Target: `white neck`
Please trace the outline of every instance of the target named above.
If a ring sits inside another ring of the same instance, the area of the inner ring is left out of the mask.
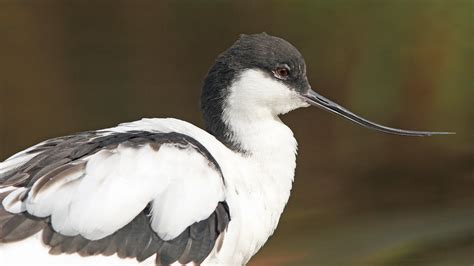
[[[296,163],[297,143],[290,128],[283,124],[277,116],[261,113],[257,115],[254,112],[251,119],[246,119],[242,116],[232,118],[231,128],[234,132],[234,136],[241,146],[248,153],[244,155],[247,160],[253,173],[258,173],[258,176],[249,175],[250,182],[257,182],[263,185],[260,191],[268,196],[276,211],[281,213],[288,199],[292,185]]]
[[[255,168],[263,171],[263,176],[259,177],[260,181],[276,182],[268,189],[277,188],[283,200],[281,210],[282,210],[288,198],[294,174],[297,144],[292,132],[287,126],[282,123],[278,116],[297,108],[308,106],[295,91],[260,70],[249,69],[242,72],[231,85],[224,106],[223,120],[229,129],[231,141],[238,143],[241,149],[245,151],[250,160],[256,164]]]
[[[259,164],[269,174],[268,178],[276,178],[285,179],[291,186],[295,165],[295,157],[297,144],[290,129],[282,123],[278,116],[297,108],[307,106],[294,91],[258,70],[249,69],[240,74],[229,89],[229,93],[224,106],[223,120],[229,129],[231,141],[236,143],[247,153],[246,155]]]
[[[281,214],[289,198],[293,180],[296,161],[297,144],[292,132],[279,118],[278,115],[299,107],[307,106],[292,91],[278,82],[272,80],[258,71],[250,70],[243,73],[232,85],[225,103],[224,112],[222,118],[231,133],[227,136],[242,149],[246,152],[241,155],[242,163],[239,167],[240,174],[235,181],[236,186],[242,187],[239,198],[239,208],[254,215],[243,215],[240,219],[243,230],[239,231],[239,239],[247,240],[237,245],[246,256],[243,261],[247,260],[261,247],[276,228]],[[255,220],[255,215],[260,218]]]

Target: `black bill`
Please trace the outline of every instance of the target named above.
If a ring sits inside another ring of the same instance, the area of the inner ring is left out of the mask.
[[[428,136],[435,135],[456,134],[453,132],[441,132],[419,131],[405,130],[388,127],[372,122],[354,114],[341,106],[322,96],[310,89],[307,92],[302,94],[306,102],[314,106],[316,106],[341,116],[349,120],[367,128],[387,133],[399,135],[414,136]]]

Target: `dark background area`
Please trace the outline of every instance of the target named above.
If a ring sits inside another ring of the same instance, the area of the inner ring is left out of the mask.
[[[198,102],[202,80],[216,56],[234,42],[240,33],[266,32],[286,39],[295,45],[306,58],[310,82],[315,90],[366,118],[395,127],[423,130],[456,131],[457,135],[416,138],[388,135],[366,130],[315,108],[295,111],[283,117],[299,141],[298,163],[292,196],[275,234],[249,265],[473,265],[474,258],[474,0],[409,0],[371,1],[367,0],[277,1],[30,1],[0,0],[0,160],[45,139],[86,130],[103,128],[145,117],[176,117],[202,126]]]

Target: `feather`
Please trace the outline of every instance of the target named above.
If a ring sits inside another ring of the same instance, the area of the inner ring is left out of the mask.
[[[50,254],[75,253],[86,256],[117,254],[120,258],[135,258],[140,262],[156,254],[156,262],[160,264],[170,264],[179,260],[201,262],[209,255],[220,232],[218,229],[227,226],[228,222],[223,213],[220,201],[224,200],[224,181],[220,167],[209,151],[200,143],[189,136],[175,132],[160,132],[137,130],[122,132],[106,131],[86,132],[45,141],[17,155],[17,162],[9,164],[14,168],[3,167],[0,173],[0,186],[16,186],[20,188],[0,195],[2,201],[10,194],[4,205],[16,213],[7,212],[0,204],[0,242],[18,241],[43,230],[42,242],[50,247]],[[222,222],[218,217],[225,217]]]

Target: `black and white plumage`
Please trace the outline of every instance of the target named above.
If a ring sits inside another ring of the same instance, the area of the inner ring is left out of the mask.
[[[262,33],[243,36],[217,59],[205,80],[201,102],[207,132],[186,122],[175,119],[146,119],[103,130],[85,132],[48,140],[15,155],[0,163],[0,260],[3,265],[33,262],[37,265],[54,263],[99,264],[174,264],[241,265],[246,263],[262,246],[273,232],[289,197],[294,175],[297,144],[292,131],[277,117],[294,109],[314,105],[333,112],[361,125],[390,133],[421,136],[438,133],[399,130],[378,125],[357,116],[311,90],[306,77],[306,67],[302,56],[292,45],[282,39]],[[24,250],[28,250],[28,256],[23,256]]]
[[[77,253],[84,256],[117,254],[122,258],[135,258],[142,262],[157,253],[156,263],[169,264],[178,260],[184,264],[191,262],[202,263],[212,250],[219,235],[223,233],[230,220],[229,210],[223,194],[224,180],[220,167],[206,148],[190,136],[174,132],[159,132],[131,130],[121,132],[105,131],[86,132],[45,141],[5,162],[18,162],[1,175],[2,185],[13,189],[1,194],[2,207],[0,211],[0,241],[4,243],[16,242],[42,231],[42,242],[50,247],[50,254]],[[166,168],[171,166],[184,168],[174,177],[166,173]],[[181,179],[165,181],[161,175]],[[164,163],[155,165],[152,160],[158,158]],[[194,161],[192,169],[184,159]],[[174,195],[179,195],[180,202],[175,202]],[[204,179],[192,181],[193,176]],[[195,214],[189,215],[190,210],[195,210]],[[144,160],[136,160],[136,155]],[[161,198],[159,204],[155,197]],[[121,169],[110,170],[117,167]]]

